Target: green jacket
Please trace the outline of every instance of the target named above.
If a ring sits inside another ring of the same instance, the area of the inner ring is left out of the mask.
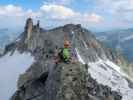
[[[63,51],[63,57],[66,61],[67,60],[70,58],[70,53],[68,49],[69,48],[64,48]]]

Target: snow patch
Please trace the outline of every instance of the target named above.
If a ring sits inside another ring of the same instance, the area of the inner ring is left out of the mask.
[[[122,75],[122,76],[127,78],[131,80],[132,81],[133,81],[128,75],[121,70],[119,66],[112,62],[108,60],[107,59],[106,64],[107,64],[111,67],[116,71]]]
[[[85,48],[88,49],[88,47],[85,41],[83,41]]]
[[[80,55],[78,50],[77,49],[76,47],[75,50],[79,61],[83,64],[85,64],[84,60],[82,59]]]
[[[9,100],[9,99],[15,91],[16,89],[17,84],[17,80],[20,74],[24,73],[27,68],[34,62],[34,58],[29,54],[31,53],[25,53],[21,54],[17,51],[15,51],[12,56],[10,56],[11,52],[0,58],[0,68],[1,66],[0,75],[0,100]]]
[[[71,34],[74,35],[74,31],[72,31]]]
[[[106,63],[106,64],[111,67],[116,71],[120,73],[121,73],[120,69],[121,68],[109,60],[108,60],[104,62]]]
[[[88,70],[88,71],[94,79],[96,79],[98,83],[105,85],[106,85],[112,88],[112,90],[120,92],[122,94],[123,98],[122,100],[133,100],[133,89],[132,89],[128,86],[128,82],[127,81],[123,75],[123,74],[126,75],[123,73],[122,73],[119,67],[120,66],[118,66],[112,62],[108,60],[104,61],[105,60],[98,60],[100,61],[88,63],[89,67],[90,66]]]

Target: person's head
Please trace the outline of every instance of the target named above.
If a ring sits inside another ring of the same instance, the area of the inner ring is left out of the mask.
[[[70,45],[68,40],[65,40],[64,43],[64,48],[69,48]]]

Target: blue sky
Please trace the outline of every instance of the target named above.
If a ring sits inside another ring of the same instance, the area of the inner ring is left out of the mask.
[[[30,8],[34,10],[36,10],[42,5],[43,1],[44,0],[1,0],[0,3],[0,5],[5,5],[12,4],[16,6],[21,6],[25,9],[29,9]],[[25,3],[25,1],[26,1],[26,2]]]
[[[0,3],[0,21],[3,23],[0,23],[0,27],[2,28],[7,27],[23,27],[25,22],[26,18],[31,17],[36,21],[36,20],[40,20],[41,22],[42,27],[54,27],[70,23],[79,24],[79,23],[83,25],[85,27],[94,30],[108,30],[121,28],[125,28],[132,27],[133,23],[133,0],[1,0]]]

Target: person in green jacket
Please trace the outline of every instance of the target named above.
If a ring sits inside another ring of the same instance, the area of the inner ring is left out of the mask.
[[[70,62],[70,59],[71,57],[69,49],[70,45],[68,40],[66,38],[64,41],[64,48],[61,49],[59,53],[60,59],[61,61],[66,62]]]
[[[63,52],[61,53],[63,53],[62,57],[63,55],[63,59],[66,63],[67,62],[70,60],[70,53],[68,48],[63,48]]]

